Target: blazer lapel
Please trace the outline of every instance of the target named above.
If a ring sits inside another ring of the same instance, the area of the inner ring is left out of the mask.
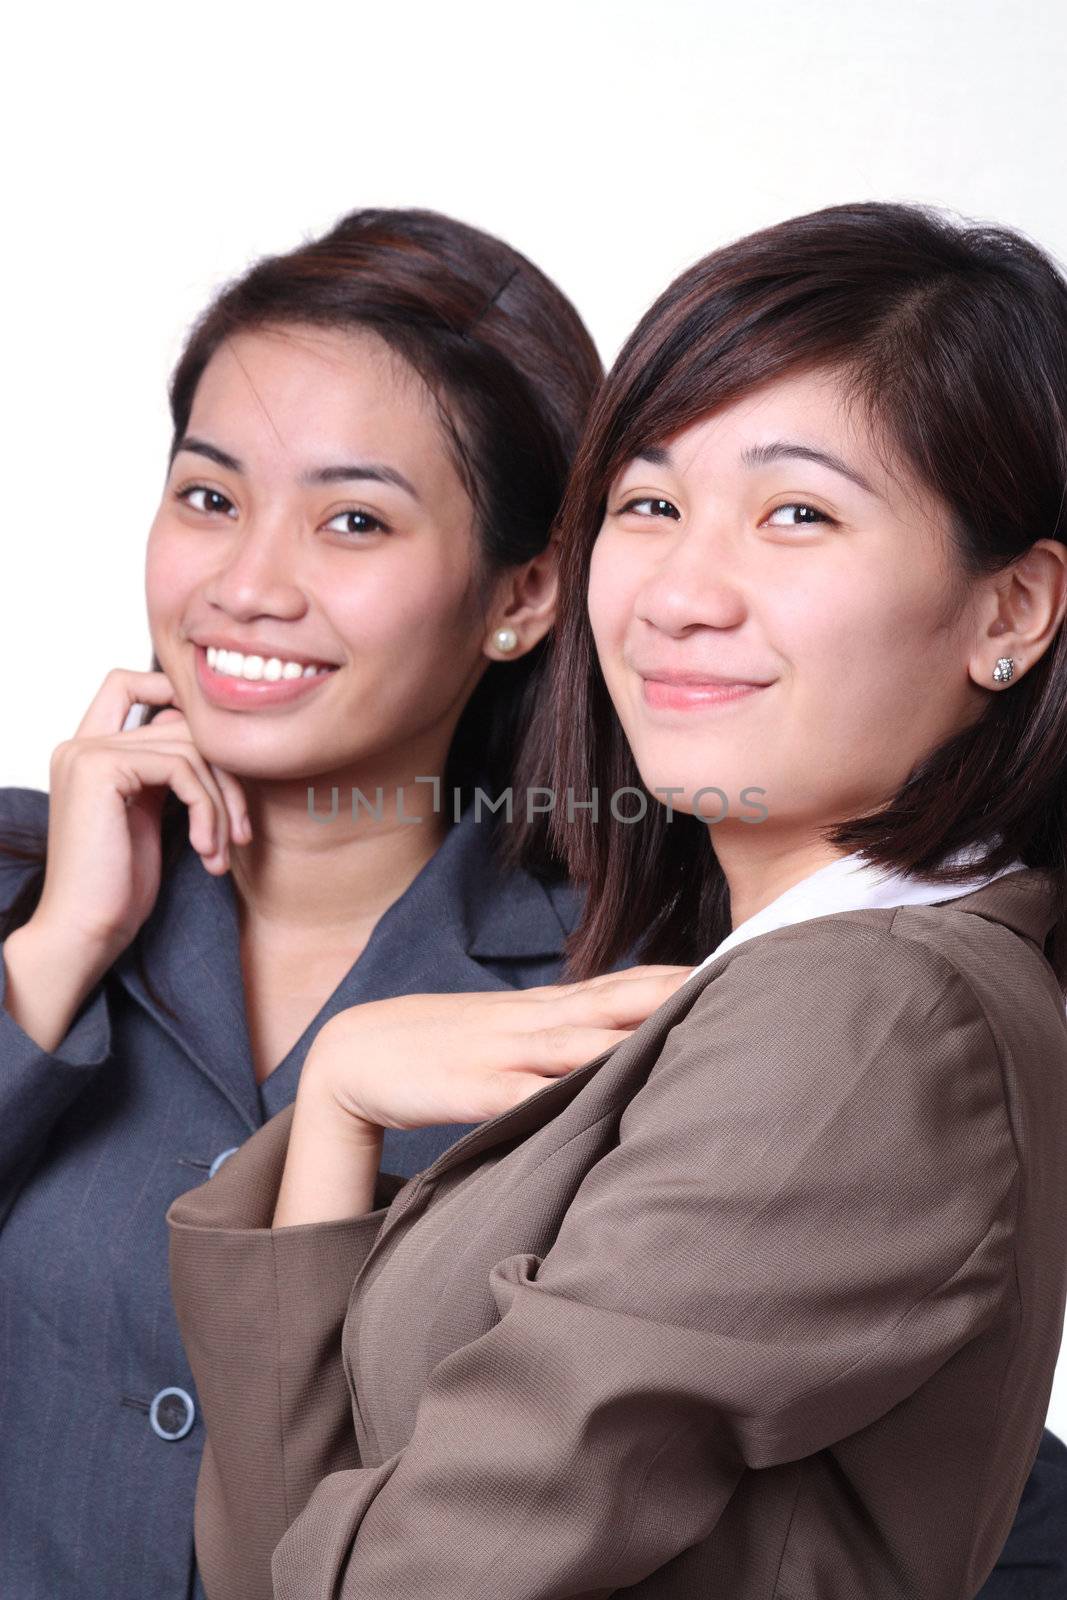
[[[699,994],[733,958],[738,945],[683,984],[626,1039],[585,1064],[550,1082],[514,1107],[485,1122],[450,1146],[416,1181],[433,1180],[452,1167],[506,1140],[524,1137],[556,1116],[578,1093],[595,1072],[611,1061],[611,1076],[622,1094],[628,1087],[629,1069],[641,1064],[660,1048],[667,1034],[689,1010]]]
[[[1054,880],[1044,871],[1033,867],[1010,873],[969,895],[961,896],[948,904],[955,909],[1000,923],[1033,942],[1041,949],[1058,916],[1057,898]]]
[[[126,989],[222,1093],[253,1132],[262,1121],[247,1026],[236,898],[230,875],[216,876],[206,870],[198,853],[187,843],[134,943],[120,957],[113,970]],[[170,1016],[147,989],[136,964],[138,948],[152,988],[175,1014]]]
[[[251,1131],[293,1099],[303,1063],[318,1030],[336,1012],[368,1001],[421,992],[461,992],[510,987],[506,979],[485,968],[484,962],[561,957],[564,940],[577,915],[578,897],[567,884],[546,885],[525,872],[502,873],[496,863],[489,824],[475,820],[469,807],[416,878],[379,919],[367,946],[282,1060],[260,1086],[256,1083],[246,1016],[237,899],[231,875],[211,875],[188,842],[133,945],[120,957],[113,970],[125,988],[237,1110]],[[148,991],[137,967],[138,947],[151,985],[176,1014],[170,1016]]]

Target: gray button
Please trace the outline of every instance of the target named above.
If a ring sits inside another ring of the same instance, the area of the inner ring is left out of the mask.
[[[169,1387],[161,1390],[152,1401],[149,1410],[150,1425],[157,1436],[169,1442],[178,1440],[186,1436],[192,1429],[196,1413],[192,1397],[181,1387]]]
[[[211,1163],[208,1173],[209,1178],[213,1177],[222,1165],[230,1156],[236,1152],[237,1147],[231,1147],[218,1154]]]

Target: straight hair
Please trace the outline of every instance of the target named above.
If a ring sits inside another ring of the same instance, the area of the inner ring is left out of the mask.
[[[547,547],[581,429],[604,370],[594,342],[572,302],[528,257],[487,232],[431,209],[369,208],[347,213],[329,231],[283,254],[266,256],[221,288],[192,327],[168,388],[172,429],[168,469],[186,432],[199,380],[216,349],[238,333],[308,324],[336,330],[372,329],[419,374],[432,394],[448,446],[475,508],[476,578],[483,594],[496,574],[532,559]],[[475,783],[504,789],[511,780],[523,731],[546,691],[551,635],[517,660],[490,663],[459,718],[443,776],[444,791],[468,799]],[[45,871],[45,840],[12,827],[0,839],[0,856],[34,867],[0,915],[0,940],[29,919],[39,902]],[[502,866],[518,864],[549,880],[563,875],[544,816],[528,817],[524,807],[503,844],[499,823],[492,830]],[[169,790],[160,813],[164,880],[188,844],[188,808]],[[151,722],[162,707],[149,707],[140,725]],[[150,669],[162,670],[154,653]]]
[[[627,461],[769,380],[808,370],[831,370],[863,405],[879,436],[948,507],[960,577],[998,572],[1041,538],[1063,539],[1067,472],[1067,283],[1049,256],[1015,230],[960,221],[930,207],[874,202],[830,207],[757,232],[707,256],[683,272],[651,306],[623,347],[591,412],[561,511],[562,577],[551,694],[524,753],[528,773],[550,769],[553,792],[579,798],[644,787],[599,669],[586,604],[590,563],[611,483]],[[1058,898],[1058,920],[1045,948],[1062,985],[1067,986],[1067,639],[1062,626],[1042,657],[1008,691],[992,692],[981,718],[927,753],[884,807],[820,830],[826,842],[881,866],[955,883],[968,875],[943,863],[956,849],[981,844],[990,872],[1016,858],[1051,875]],[[604,970],[630,950],[646,961],[697,962],[730,931],[729,890],[702,819],[653,803],[640,821],[604,825],[584,810],[552,814],[552,833],[574,879],[588,888],[583,914],[568,944],[569,973],[579,978]]]

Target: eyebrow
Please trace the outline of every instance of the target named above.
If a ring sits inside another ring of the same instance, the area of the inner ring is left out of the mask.
[[[310,470],[302,475],[298,482],[307,486],[348,481],[371,481],[391,484],[403,490],[418,502],[419,496],[411,481],[396,469],[384,463],[370,462],[332,465]],[[242,474],[244,470],[242,463],[230,454],[205,440],[191,436],[184,436],[173,451],[175,456],[181,451],[198,454],[235,473]]]
[[[635,461],[641,460],[657,466],[672,466],[672,462],[669,449],[655,445],[651,444],[642,447],[634,453],[631,459]]]
[[[743,451],[741,458],[745,465],[754,467],[770,464],[780,460],[793,459],[805,460],[832,470],[852,482],[868,494],[875,495],[875,491],[867,480],[857,471],[840,458],[830,452],[795,441],[781,440],[761,445],[751,446]]]
[[[795,441],[782,440],[748,447],[741,454],[742,463],[752,468],[788,459],[800,459],[824,466],[851,481],[868,494],[875,495],[876,491],[864,477],[840,458],[830,452]],[[674,465],[669,448],[654,445],[645,445],[635,452],[631,459],[645,461],[653,465],[669,467]]]

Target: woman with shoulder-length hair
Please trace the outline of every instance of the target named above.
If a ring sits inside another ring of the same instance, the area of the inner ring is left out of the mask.
[[[310,1043],[336,1010],[403,992],[525,988],[557,978],[578,903],[520,805],[510,829],[479,801],[510,784],[516,738],[539,691],[557,581],[549,534],[584,416],[602,372],[594,344],[570,301],[525,256],[485,232],[428,210],[360,210],[290,252],[260,260],[218,294],[193,330],[171,380],[171,459],[148,542],[146,586],[153,670],[113,670],[51,762],[50,791],[0,789],[0,1276],[0,1594],[13,1600],[187,1600],[193,1592],[193,1501],[204,1426],[168,1293],[166,1207],[292,1100]],[[386,1163],[399,1175],[420,1170],[466,1130],[445,1124],[392,1133]]]
[[[211,1181],[171,1206],[171,1279],[209,1430],[198,1493],[197,1538],[210,1599],[561,1600],[612,1594],[701,1600],[965,1600],[996,1564],[1042,1434],[1064,1317],[1067,1117],[1067,547],[1063,541],[1067,384],[1067,285],[1045,255],[1018,235],[911,207],[868,203],[802,216],[713,253],[671,284],[624,347],[591,416],[565,501],[554,742],[557,836],[589,894],[569,951],[576,984],[525,996],[410,997],[347,1010],[316,1039],[296,1098]],[[458,1115],[487,1119],[386,1202],[376,1185],[384,1131]],[[593,977],[635,941],[644,959],[698,964],[691,974]],[[599,990],[616,1045],[589,1049],[587,998]],[[337,1430],[355,1434],[351,1464],[334,1469]],[[670,994],[635,1028],[626,1020],[630,1004]]]

